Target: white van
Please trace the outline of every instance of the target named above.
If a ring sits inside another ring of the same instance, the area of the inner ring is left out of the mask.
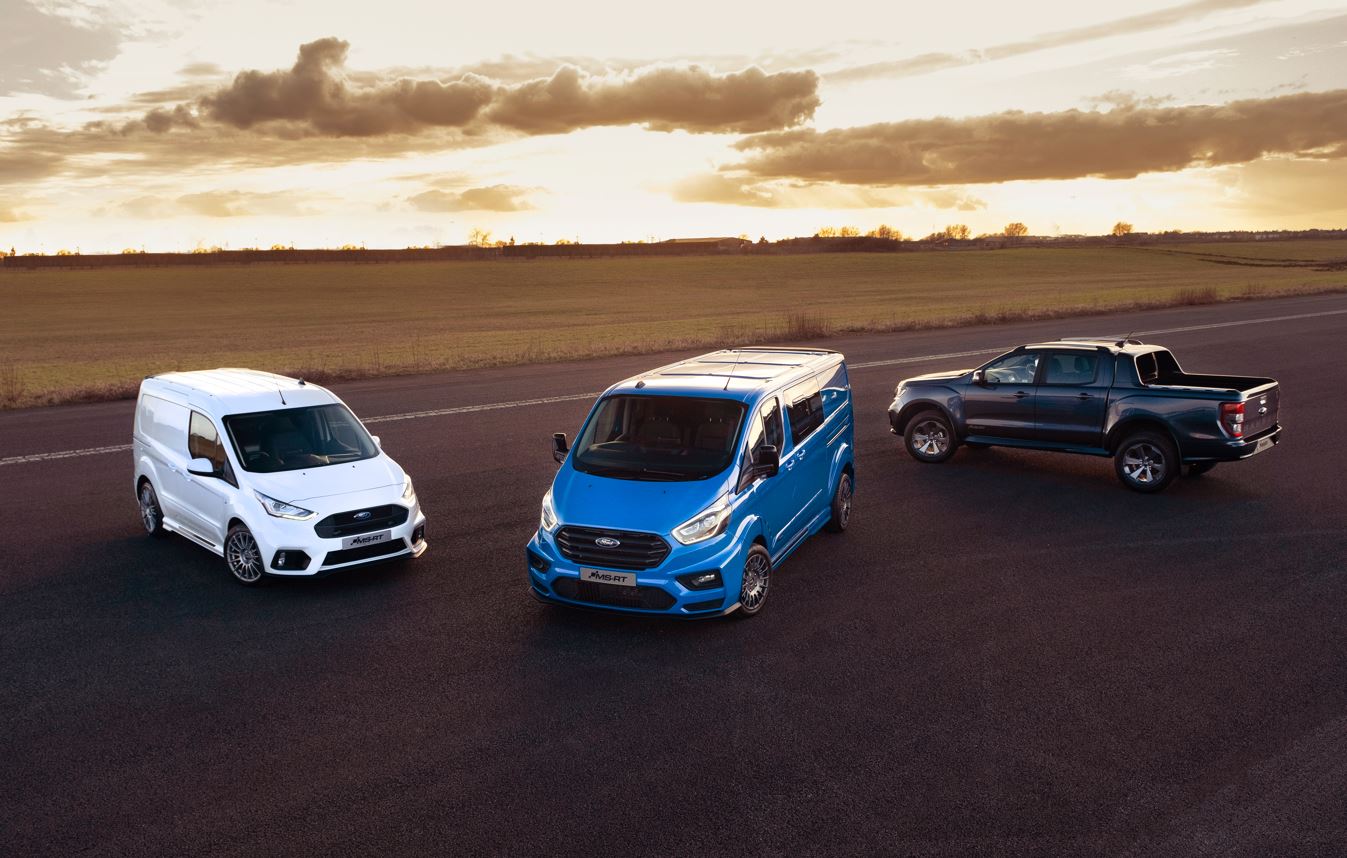
[[[339,398],[322,387],[276,374],[240,369],[169,373],[145,379],[141,384],[134,424],[134,486],[144,527],[150,535],[176,532],[224,557],[237,582],[255,585],[267,575],[311,576],[363,564],[407,556],[419,557],[426,550],[425,523],[411,480]]]

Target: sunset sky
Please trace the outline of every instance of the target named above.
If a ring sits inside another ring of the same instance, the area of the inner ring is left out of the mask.
[[[1036,234],[1101,233],[1122,218],[1140,230],[1347,227],[1347,9],[1328,0],[1164,0],[1114,4],[1067,2],[803,5],[693,0],[676,4],[520,2],[498,7],[402,0],[314,3],[259,0],[0,0],[0,247],[20,251],[188,250],[198,246],[404,246],[464,243],[474,226],[517,241],[610,241],[741,234],[773,238],[812,234],[825,224],[871,228],[885,222],[917,238],[953,222],[987,233],[1021,220]]]

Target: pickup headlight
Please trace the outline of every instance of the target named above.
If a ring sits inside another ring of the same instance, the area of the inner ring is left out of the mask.
[[[542,530],[549,533],[557,527],[558,520],[553,503],[552,491],[549,489],[542,499],[540,523]]]
[[[415,502],[416,496],[412,480],[408,475],[405,480],[404,489],[401,498],[404,502],[409,504]]]
[[[258,491],[254,491],[255,496],[269,515],[279,518],[298,521],[308,520],[314,516],[314,512],[266,495]]]
[[[731,510],[728,498],[723,498],[710,508],[673,530],[673,537],[686,546],[704,541],[723,533],[726,529],[730,520]]]

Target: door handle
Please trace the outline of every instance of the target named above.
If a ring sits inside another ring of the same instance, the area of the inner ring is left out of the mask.
[[[1082,392],[1078,394],[1078,399],[1087,400],[1093,398],[1091,393]]]
[[[1017,399],[1021,399],[1030,395],[1026,391],[1018,391],[1011,395]]]

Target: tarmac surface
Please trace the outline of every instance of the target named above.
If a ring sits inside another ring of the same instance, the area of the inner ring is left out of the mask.
[[[141,530],[131,486],[131,401],[0,413],[0,480],[7,501],[0,522],[0,854],[15,855],[585,854],[892,855],[1347,855],[1347,446],[1336,439],[1347,425],[1347,296],[1335,295],[974,328],[851,337],[819,342],[848,354],[857,416],[857,498],[850,532],[815,536],[778,569],[766,611],[751,621],[674,622],[540,606],[527,593],[523,551],[553,470],[550,433],[574,433],[598,390],[677,354],[398,378],[333,385],[413,476],[429,521],[431,548],[421,560],[248,590],[233,583],[219,558],[179,537],[151,541]],[[1277,449],[1146,496],[1124,490],[1106,459],[1000,449],[966,450],[939,467],[915,463],[889,432],[885,412],[899,378],[978,364],[1022,341],[1128,333],[1171,347],[1187,370],[1277,377],[1285,435]]]

